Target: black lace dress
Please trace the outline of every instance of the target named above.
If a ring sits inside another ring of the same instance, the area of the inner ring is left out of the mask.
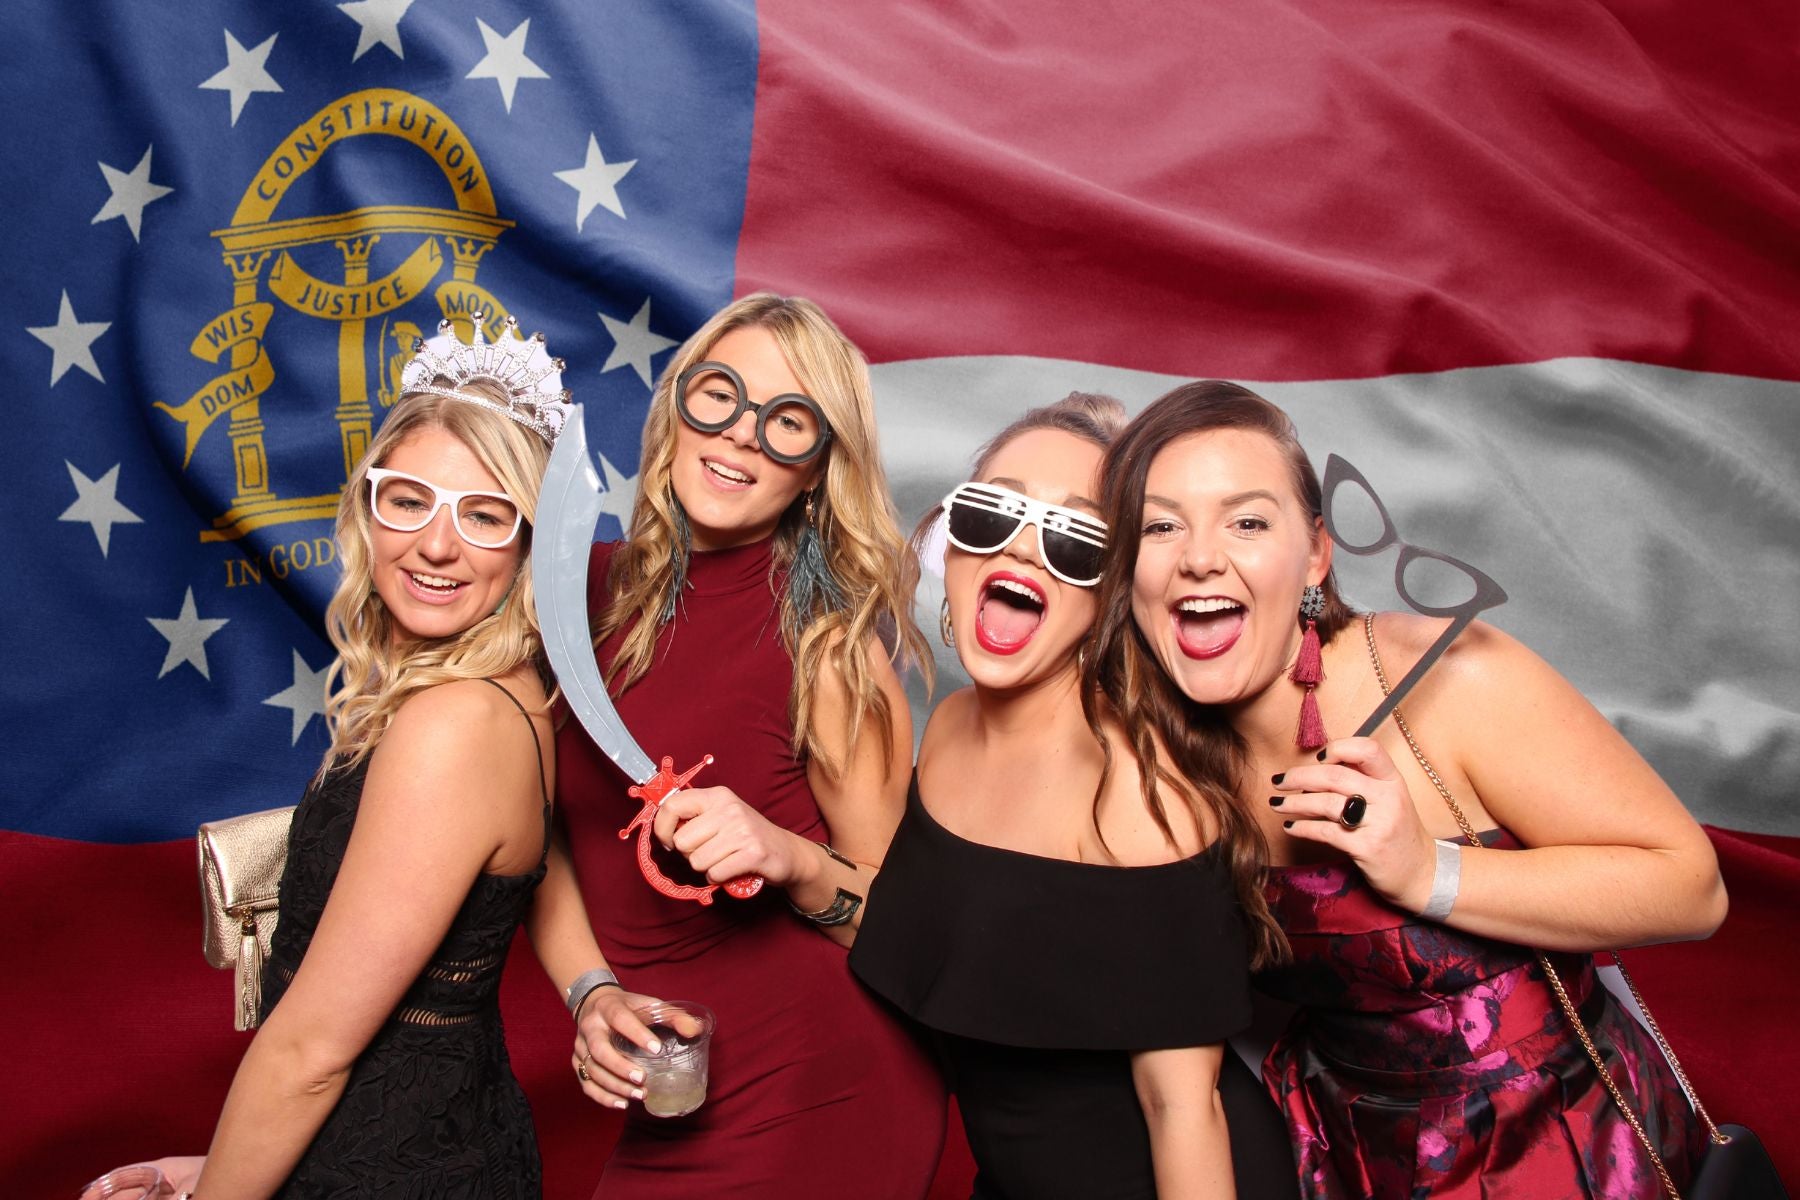
[[[541,1195],[541,1167],[530,1109],[509,1065],[498,1002],[500,978],[513,935],[545,871],[542,859],[535,870],[519,876],[480,875],[427,965],[355,1063],[343,1095],[277,1195],[284,1198],[364,1197],[403,1200],[482,1198],[533,1200]],[[366,776],[367,759],[352,769],[334,772],[308,790],[294,813],[280,894],[280,917],[263,978],[263,1019],[276,1008],[307,950],[344,857]],[[551,809],[545,800],[546,837]]]

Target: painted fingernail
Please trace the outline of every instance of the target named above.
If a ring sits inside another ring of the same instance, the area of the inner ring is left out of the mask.
[[[1279,807],[1284,803],[1285,797],[1278,795],[1268,797],[1268,802],[1271,807]]]
[[[1284,821],[1283,825],[1284,829],[1290,829],[1294,826],[1295,822],[1289,819],[1288,821]]]
[[[645,1098],[645,1091],[641,1088],[632,1090],[632,1098],[642,1100]]]
[[[1285,776],[1285,772],[1281,773],[1277,773],[1270,778],[1273,785],[1280,786]]]
[[[629,1073],[629,1077],[633,1083],[642,1084],[645,1078],[642,1070],[633,1070]]]
[[[623,1099],[616,1099],[612,1102],[612,1106],[621,1110],[628,1108],[628,1102]]]
[[[652,1055],[661,1054],[662,1048],[661,1042],[653,1038],[647,1043],[646,1048]],[[639,1078],[641,1082],[641,1074]]]
[[[1326,761],[1327,755],[1327,750],[1321,749],[1316,756],[1318,761],[1322,762]]]

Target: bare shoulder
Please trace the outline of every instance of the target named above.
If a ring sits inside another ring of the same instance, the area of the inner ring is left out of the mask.
[[[972,716],[975,693],[973,686],[968,686],[946,695],[934,707],[927,720],[919,751],[920,761],[942,749],[955,740],[957,733],[968,728]]]
[[[1099,822],[1111,860],[1121,866],[1155,866],[1198,854],[1209,841],[1187,798],[1172,788],[1166,780],[1157,780],[1156,798],[1169,829],[1165,832],[1146,803],[1143,792],[1143,772],[1122,727],[1110,715],[1102,719],[1102,727],[1112,766],[1099,801]]]
[[[809,722],[813,731],[826,739],[828,744],[846,736],[846,722],[859,702],[858,690],[844,670],[846,631],[839,629],[828,634],[810,680],[812,716]],[[890,733],[904,732],[906,740],[911,741],[911,730],[902,685],[887,650],[873,633],[863,638],[862,672],[875,693],[888,697]]]
[[[484,679],[464,679],[445,682],[416,692],[400,705],[383,741],[384,745],[397,737],[406,740],[449,741],[458,733],[496,721],[503,713],[512,712],[517,721],[516,711],[492,681]]]
[[[1494,626],[1477,619],[1461,632],[1420,685],[1419,700],[1522,683],[1531,678],[1560,678],[1543,660],[1521,642]],[[1446,620],[1402,612],[1381,612],[1375,618],[1375,638],[1388,683],[1397,683],[1434,645],[1447,626]],[[1360,628],[1354,631],[1358,641],[1363,640]]]
[[[452,680],[420,691],[403,702],[377,748],[370,772],[454,791],[493,778],[496,768],[513,762],[535,765],[536,757],[517,708],[507,694],[517,699],[529,712],[544,713],[543,690],[529,672],[515,672],[504,678],[505,694],[492,681],[481,679]]]

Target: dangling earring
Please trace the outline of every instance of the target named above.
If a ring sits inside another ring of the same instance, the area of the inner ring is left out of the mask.
[[[940,611],[940,638],[947,649],[955,650],[955,645],[954,631],[951,625],[948,600],[947,596],[943,599]]]
[[[826,612],[840,611],[848,607],[848,601],[830,566],[816,525],[813,493],[810,489],[805,495],[804,516],[796,542],[788,582],[789,603],[785,609],[793,626],[787,633],[796,645],[806,626],[816,617],[815,609],[822,608]]]
[[[675,544],[672,548],[672,575],[670,588],[659,622],[665,624],[673,620],[676,611],[677,601],[686,583],[686,574],[692,547],[691,530],[683,507],[678,499],[670,495],[675,537]]]
[[[1323,678],[1321,646],[1316,624],[1325,607],[1324,591],[1320,585],[1309,585],[1304,589],[1298,611],[1306,624],[1296,662],[1290,674],[1290,680],[1304,688],[1296,736],[1296,745],[1300,750],[1311,751],[1321,748],[1328,741],[1314,692]]]

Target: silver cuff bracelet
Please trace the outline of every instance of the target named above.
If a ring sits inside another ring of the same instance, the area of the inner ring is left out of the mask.
[[[1420,912],[1420,916],[1438,922],[1446,920],[1451,913],[1459,893],[1463,848],[1461,844],[1439,840],[1435,842],[1436,860],[1431,893],[1426,905]]]

